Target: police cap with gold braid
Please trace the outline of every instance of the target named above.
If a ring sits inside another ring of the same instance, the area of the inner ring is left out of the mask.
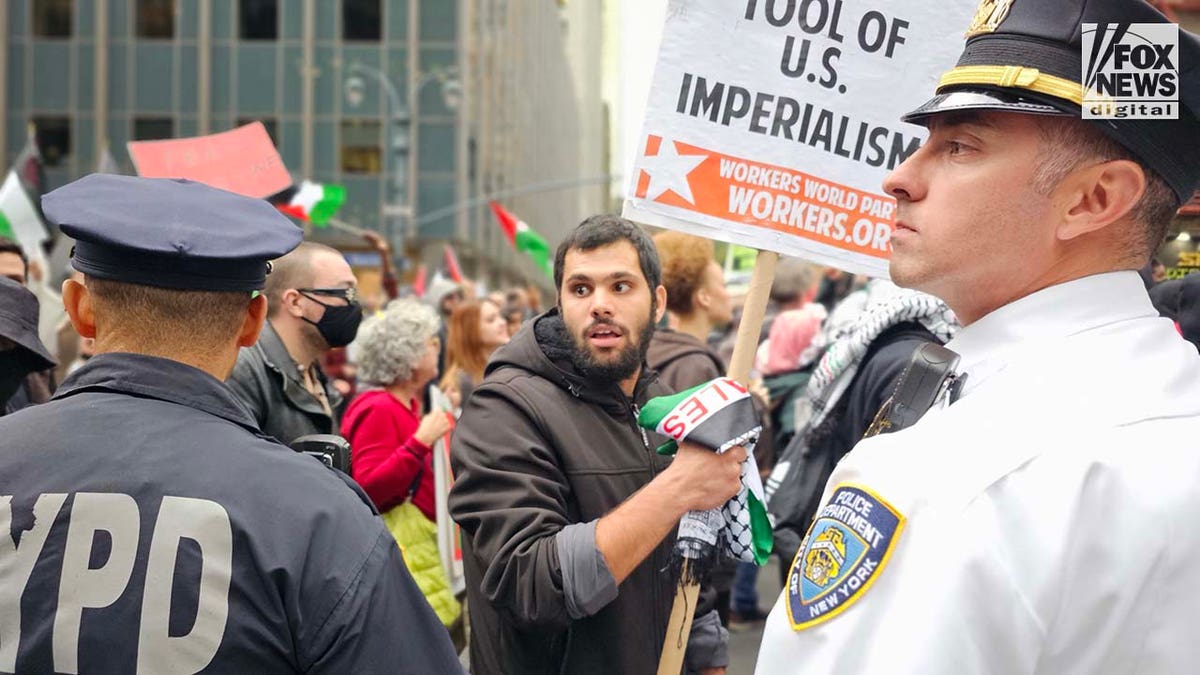
[[[303,232],[265,200],[240,195],[189,180],[91,174],[42,196],[43,212],[68,236],[76,240],[71,263],[76,270],[93,277],[136,284],[181,290],[216,291],[251,291],[263,288],[270,262],[300,245]]]
[[[967,41],[956,66],[942,76],[934,98],[902,118],[907,121],[928,125],[930,116],[951,111],[988,110],[1081,118],[1085,91],[1083,82],[1083,23],[1103,24],[1116,29],[1131,23],[1169,23],[1168,19],[1144,0],[983,0],[966,34]],[[1200,38],[1180,28],[1178,32],[1179,49],[1171,54],[1178,69],[1179,119],[1087,119],[1155,171],[1172,188],[1180,204],[1190,199],[1200,182]]]

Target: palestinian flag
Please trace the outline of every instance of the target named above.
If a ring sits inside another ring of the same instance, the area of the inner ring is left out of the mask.
[[[444,245],[444,259],[446,271],[448,276],[457,283],[464,283],[464,276],[456,253],[453,247],[448,244]]]
[[[528,255],[547,276],[553,276],[549,256],[549,247],[546,241],[523,221],[503,208],[497,201],[491,201],[490,205],[499,223],[510,243],[515,249]]]
[[[25,190],[16,171],[11,170],[0,188],[0,236],[17,242],[31,259],[42,260],[42,243],[49,238],[49,234],[33,202]]]
[[[278,205],[279,210],[291,216],[318,226],[325,226],[338,211],[345,202],[346,196],[345,187],[338,185],[322,184],[304,180],[286,205]]]
[[[727,556],[761,565],[765,563],[772,549],[772,528],[767,515],[762,484],[752,452],[762,428],[747,389],[731,378],[718,378],[677,394],[650,399],[641,410],[638,421],[641,426],[669,437],[671,441],[658,450],[662,453],[674,453],[676,442],[685,440],[721,452],[738,445],[746,447],[750,454],[742,466],[742,490],[720,510],[721,518],[715,518],[712,512],[688,514],[680,524],[677,550],[683,557],[705,559],[714,541],[721,540]],[[720,532],[704,532],[716,527]]]

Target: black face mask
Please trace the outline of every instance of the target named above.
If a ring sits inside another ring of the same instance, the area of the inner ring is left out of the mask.
[[[350,303],[344,306],[326,304],[309,295],[304,296],[325,307],[324,314],[316,323],[302,316],[305,321],[315,326],[321,336],[331,348],[344,347],[354,340],[363,317],[362,307],[357,303]]]

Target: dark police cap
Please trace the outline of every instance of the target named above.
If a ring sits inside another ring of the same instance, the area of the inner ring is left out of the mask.
[[[1130,23],[1169,23],[1168,19],[1144,0],[982,0],[966,35],[967,41],[956,67],[942,76],[935,97],[902,119],[926,124],[930,115],[953,111],[992,110],[1082,118],[1085,89],[1083,82],[1083,23],[1099,24],[1093,43],[1099,47],[1122,35]],[[1172,65],[1178,68],[1178,119],[1087,119],[1157,172],[1174,191],[1180,204],[1190,199],[1200,181],[1200,59],[1200,37],[1179,28],[1177,49],[1169,53]],[[1098,50],[1096,62],[1104,57]]]
[[[92,174],[42,196],[42,208],[48,219],[58,224],[63,233],[76,240],[72,262],[75,269],[89,276],[135,284],[183,290],[224,291],[249,291],[263,288],[270,261],[294,249],[302,241],[302,231],[264,200],[243,196],[189,180]]]

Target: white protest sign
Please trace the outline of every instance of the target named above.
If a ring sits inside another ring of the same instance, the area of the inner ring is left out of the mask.
[[[432,449],[432,461],[434,469],[435,509],[439,557],[452,593],[457,594],[465,590],[465,575],[463,566],[460,528],[452,519],[448,507],[449,492],[453,484],[453,473],[451,468],[449,452],[449,432],[444,437],[436,441]],[[446,412],[452,411],[454,407],[448,396],[437,387],[433,386],[429,388],[431,409]]]
[[[807,259],[857,273],[886,277],[896,202],[880,186],[886,174],[919,147],[925,130],[898,119],[933,95],[940,75],[954,66],[976,5],[975,1],[919,2],[912,0],[671,0],[636,160],[626,192],[624,215],[632,220]]]

